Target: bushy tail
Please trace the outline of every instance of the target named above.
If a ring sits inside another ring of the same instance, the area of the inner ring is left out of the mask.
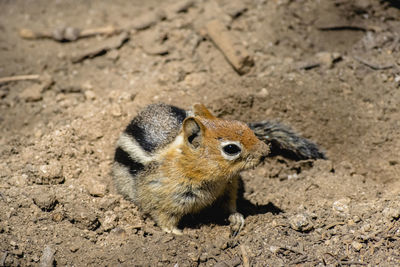
[[[285,157],[297,160],[314,159],[326,159],[324,153],[320,150],[316,144],[311,141],[307,139],[302,137],[286,126],[276,122],[266,121],[258,122],[248,123],[249,127],[253,130],[256,136],[261,140],[270,145],[271,149],[271,156],[277,155],[281,155]]]

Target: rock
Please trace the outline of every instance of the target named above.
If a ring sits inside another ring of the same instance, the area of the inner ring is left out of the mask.
[[[340,199],[334,202],[332,206],[333,210],[341,213],[345,213],[345,214],[349,213],[349,209],[350,199],[348,198],[342,198],[344,199]]]
[[[100,223],[95,212],[94,211],[83,206],[78,206],[72,205],[74,206],[69,207],[67,214],[68,220],[79,228],[83,230],[85,229],[94,231],[95,230],[100,227]]]
[[[84,132],[83,137],[86,138],[91,141],[95,141],[103,137],[104,133],[103,129],[97,124],[92,124],[89,128],[84,130]]]
[[[52,211],[58,202],[55,195],[52,193],[44,190],[37,193],[33,196],[33,202],[43,211]]]
[[[96,97],[95,93],[91,90],[86,90],[84,93],[85,99],[88,100],[92,100],[96,99]]]
[[[201,73],[189,73],[191,74],[186,75],[183,81],[187,87],[191,88],[197,87],[201,87],[205,85],[207,81],[207,78],[205,74]]]
[[[98,181],[98,180],[91,176],[87,176],[84,180],[83,184],[84,183],[90,195],[97,197],[103,197],[107,192],[107,186],[104,184]]]
[[[113,210],[118,204],[119,206],[120,200],[120,196],[110,195],[108,195],[108,196],[99,200],[99,204],[98,204],[100,209],[103,210]]]
[[[102,227],[104,231],[109,231],[116,227],[118,222],[118,217],[115,213],[111,211],[107,211],[105,214],[104,218],[102,218],[101,223]]]
[[[29,177],[25,174],[21,175],[17,175],[10,178],[8,182],[11,185],[18,187],[22,187],[26,185],[27,185],[27,177]]]
[[[152,55],[164,55],[169,53],[169,48],[164,43],[165,39],[167,38],[167,34],[157,29],[153,30],[149,30],[143,33],[142,36],[141,41],[141,45],[143,49],[147,54]]]
[[[315,170],[317,172],[325,172],[323,173],[333,172],[334,170],[333,162],[329,160],[325,160],[319,159],[320,160],[316,160],[313,165],[313,170]]]
[[[114,49],[110,51],[106,54],[106,58],[112,60],[110,61],[115,61],[119,59],[120,56],[118,50]]]
[[[40,260],[39,266],[42,267],[50,267],[54,266],[54,261],[55,249],[48,245],[46,245],[43,251],[42,256]]]
[[[127,237],[127,233],[126,233],[125,229],[118,227],[113,228],[110,232],[113,236],[116,236],[120,238],[125,238]]]
[[[353,241],[351,244],[353,248],[357,251],[360,251],[363,246],[362,244],[356,241]]]
[[[54,212],[52,215],[52,220],[55,222],[61,222],[65,217],[63,213],[61,212]]]
[[[43,92],[49,88],[54,82],[54,81],[50,75],[46,73],[44,73],[44,74],[40,76],[40,83],[32,85],[32,86],[26,88],[18,95],[20,99],[21,99],[27,102],[36,102],[42,100],[42,96]]]
[[[50,160],[48,164],[42,165],[39,168],[39,179],[38,184],[50,184],[54,185],[55,184],[59,184],[63,183],[65,179],[63,175],[63,168],[60,162],[54,159]]]
[[[113,104],[112,104],[110,108],[111,110],[111,115],[115,117],[120,117],[122,114],[122,109],[120,105],[116,103],[115,103]]]
[[[357,13],[367,13],[368,11],[371,7],[371,2],[368,0],[353,0],[352,3],[353,7]]]
[[[311,231],[309,230],[313,229],[313,224],[311,220],[307,214],[303,213],[304,214],[298,214],[291,217],[289,219],[290,224],[292,228],[293,229],[297,231],[304,232]]]
[[[182,0],[178,1],[175,1],[171,4],[165,7],[165,9],[166,15],[168,19],[171,19],[175,17],[176,13],[185,12],[191,7],[194,5],[194,0]]]
[[[239,16],[247,10],[246,4],[241,1],[235,0],[237,1],[229,1],[224,7],[223,5],[223,10],[230,16],[233,18],[235,18]]]
[[[339,53],[321,52],[320,52],[316,54],[316,56],[317,62],[324,67],[328,68],[332,68],[335,62],[339,61],[341,59],[341,55]]]
[[[124,31],[118,35],[111,37],[108,38],[97,44],[98,45],[91,46],[87,48],[72,55],[71,58],[72,63],[78,63],[86,59],[95,57],[103,54],[113,49],[118,49],[130,38],[128,33]]]
[[[273,254],[276,254],[280,249],[280,247],[276,246],[270,246],[269,249]]]
[[[360,229],[360,231],[364,234],[365,234],[371,231],[372,229],[372,228],[371,224],[367,223],[363,225]]]
[[[382,214],[386,219],[391,220],[395,219],[396,220],[400,218],[400,209],[396,209],[392,207],[386,207],[382,212]]]
[[[20,99],[24,100],[26,102],[36,102],[42,100],[42,94],[43,88],[41,84],[35,84],[31,86],[27,88],[26,88],[18,95]]]
[[[69,247],[70,251],[74,253],[78,251],[80,247],[79,244],[75,243],[72,243]]]
[[[162,10],[157,10],[153,11],[150,11],[141,15],[133,20],[131,26],[133,29],[138,30],[143,30],[148,28],[154,25],[165,18],[166,16],[165,12]]]

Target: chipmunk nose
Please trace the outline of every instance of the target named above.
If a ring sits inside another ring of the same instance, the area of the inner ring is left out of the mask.
[[[270,146],[264,142],[262,141],[260,141],[261,145],[260,146],[260,151],[262,155],[263,158],[264,156],[264,158],[269,155],[271,151],[270,150]]]
[[[261,141],[257,144],[256,149],[254,155],[253,153],[254,158],[258,160],[259,163],[263,162],[266,157],[270,154],[270,149],[269,145],[268,145],[262,141]]]

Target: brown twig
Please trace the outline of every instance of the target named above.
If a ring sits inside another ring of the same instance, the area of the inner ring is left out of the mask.
[[[299,258],[289,263],[288,265],[296,265],[300,263],[306,262],[308,260],[308,256],[306,255],[304,255]]]
[[[337,263],[345,265],[367,265],[367,263],[360,262],[354,261],[340,261]]]
[[[336,222],[332,223],[324,227],[325,229],[326,230],[327,230],[339,225],[343,225],[346,223],[342,222]]]
[[[246,247],[244,245],[240,245],[240,249],[242,254],[243,264],[244,267],[250,267],[250,263],[249,258],[248,256]]]
[[[383,70],[393,68],[394,66],[393,64],[387,65],[380,65],[368,62],[365,60],[356,56],[353,58],[355,59],[359,62],[369,67],[374,70]]]
[[[213,20],[208,22],[206,26],[207,33],[208,35],[214,43],[221,51],[229,62],[239,74],[244,74],[250,71],[251,67],[255,64],[253,59],[242,45],[238,41],[233,39],[233,37],[227,28],[219,20]]]
[[[122,32],[120,35],[111,37],[106,40],[95,46],[90,47],[86,50],[80,51],[76,54],[72,56],[71,61],[74,63],[78,63],[88,58],[92,58],[113,49],[117,49],[121,47],[129,38],[129,34],[126,32]]]
[[[38,80],[40,79],[40,75],[34,74],[32,75],[20,75],[5,77],[1,77],[0,80],[0,84],[5,83],[16,81],[33,80]]]
[[[8,253],[9,252],[5,251],[0,261],[0,266],[5,266],[5,262],[8,255]]]
[[[34,31],[30,29],[25,29],[27,28],[20,29],[19,34],[22,38],[27,39],[37,39],[46,38],[55,40],[61,42],[70,41],[74,41],[79,39],[97,35],[112,35],[120,32],[121,30],[111,25],[107,26],[87,29],[81,29],[73,27],[61,27],[56,29],[52,31]]]
[[[328,25],[326,26],[322,26],[318,27],[319,30],[324,31],[335,31],[344,30],[361,31],[365,31],[370,30],[367,28],[362,26],[356,25]]]
[[[283,247],[280,248],[286,250],[302,255],[306,255],[305,254],[303,251],[297,250],[287,246],[285,246]]]

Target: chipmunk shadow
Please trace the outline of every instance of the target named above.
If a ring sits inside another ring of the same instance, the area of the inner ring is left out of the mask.
[[[221,198],[216,201],[212,206],[204,210],[197,214],[190,214],[183,217],[180,222],[179,228],[198,228],[204,224],[229,225],[229,221],[227,219],[229,214],[222,212],[221,203],[227,200]],[[267,204],[262,205],[254,204],[250,201],[244,198],[244,183],[241,176],[239,180],[239,185],[237,205],[237,209],[245,218],[249,216],[268,213],[277,214],[285,212],[271,202]]]

